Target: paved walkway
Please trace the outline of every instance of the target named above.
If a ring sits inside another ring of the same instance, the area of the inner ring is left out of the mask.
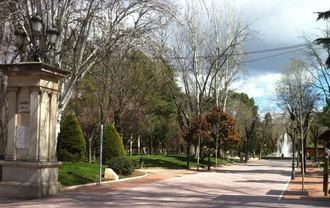
[[[222,168],[214,172],[201,172],[194,174],[190,171],[168,172],[154,173],[143,179],[137,179],[135,182],[131,181],[124,182],[120,184],[109,184],[96,187],[86,187],[73,191],[65,192],[57,196],[42,199],[19,201],[0,201],[0,207],[73,207],[146,207],[288,207],[292,208],[297,207],[329,207],[329,201],[320,201],[304,199],[288,199],[282,196],[287,186],[290,179],[290,161],[271,161],[256,161],[252,162],[247,165],[235,165]]]

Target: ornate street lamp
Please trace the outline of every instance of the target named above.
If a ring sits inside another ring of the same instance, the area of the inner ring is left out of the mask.
[[[48,43],[50,46],[54,46],[55,45],[59,35],[59,33],[55,26],[53,26],[47,30],[47,37]]]
[[[40,35],[42,32],[43,25],[42,18],[36,13],[31,17],[32,29],[32,38],[33,42],[32,47],[32,52],[31,56],[35,62],[36,61],[39,62],[40,54],[39,33]]]
[[[22,48],[23,48],[23,47],[25,43],[26,33],[24,31],[18,30],[16,32],[15,30],[16,41],[16,45],[19,50]]]
[[[295,179],[295,139],[296,135],[297,121],[295,120],[293,120],[291,124],[291,126],[293,130],[292,146],[292,166],[291,179]]]
[[[32,16],[31,20],[32,24],[32,28],[33,32],[40,33],[42,30],[42,24],[43,26],[42,18],[37,14],[36,14]]]
[[[31,45],[30,50],[28,54],[28,60],[32,60],[37,62],[41,61],[40,58],[42,59],[46,58],[47,60],[47,55],[43,53],[46,53],[51,51],[51,50],[55,51],[55,46],[60,33],[57,28],[53,25],[48,27],[47,32],[43,29],[45,24],[43,23],[42,19],[38,14],[34,14],[31,18],[31,28],[32,30],[30,35]],[[15,33],[16,39],[16,46],[18,49],[19,53],[23,51],[24,45],[25,45],[26,33],[21,30],[17,30]],[[41,44],[40,41],[43,40],[47,40],[47,44]],[[45,38],[41,38],[42,34],[43,35],[47,36]],[[56,54],[52,54],[53,58]],[[54,58],[51,62],[55,62]]]
[[[47,53],[54,51],[55,47],[46,47],[51,44],[55,45],[59,33],[54,30],[47,32],[45,29],[50,27],[50,25],[42,22],[42,17],[35,15],[28,20],[29,25],[18,25],[14,34],[16,41],[15,45],[17,50],[11,58],[11,63],[7,64],[0,64],[0,72],[7,76],[7,89],[20,89],[23,93],[18,93],[14,90],[7,90],[6,93],[8,104],[7,112],[9,121],[22,114],[32,119],[15,119],[15,122],[8,122],[6,127],[7,133],[7,144],[4,149],[5,155],[0,162],[1,169],[0,178],[0,192],[1,197],[16,198],[33,198],[56,194],[60,188],[58,181],[58,167],[61,163],[57,161],[56,154],[56,125],[56,120],[57,108],[59,101],[58,96],[59,86],[58,82],[70,73],[53,66],[40,62],[43,61],[48,61],[50,56]],[[39,121],[43,121],[43,125],[48,128],[33,128],[39,126]],[[23,62],[14,64],[15,60]],[[22,183],[24,183],[24,187],[22,190]],[[36,176],[31,179],[31,175]],[[17,100],[25,102],[16,102]],[[38,138],[34,137],[38,134]],[[29,145],[32,141],[33,145]],[[23,154],[26,152],[30,154]]]

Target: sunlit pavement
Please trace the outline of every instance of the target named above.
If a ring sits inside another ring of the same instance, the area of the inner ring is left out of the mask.
[[[246,165],[235,165],[221,168],[215,172],[200,172],[197,174],[190,174],[150,183],[145,183],[139,184],[135,187],[130,187],[118,189],[111,189],[110,184],[108,189],[103,187],[101,191],[96,188],[86,189],[82,191],[65,192],[57,196],[41,199],[34,200],[12,201],[2,200],[0,207],[85,207],[291,207],[330,207],[329,202],[325,201],[286,199],[282,197],[284,191],[290,178],[290,161],[275,161],[265,160],[263,161],[253,161]]]

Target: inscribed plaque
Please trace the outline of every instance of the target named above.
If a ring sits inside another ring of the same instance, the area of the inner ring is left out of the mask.
[[[30,132],[30,128],[25,126],[17,126],[16,133],[16,148],[28,148],[29,144],[29,138]]]

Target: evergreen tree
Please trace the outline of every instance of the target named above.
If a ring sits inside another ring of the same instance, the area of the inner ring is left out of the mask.
[[[103,161],[107,162],[108,161],[112,158],[115,157],[119,157],[126,156],[126,154],[122,140],[114,126],[111,124],[107,126],[106,127],[104,131],[103,144],[103,151],[102,155],[103,157]]]
[[[319,114],[320,123],[325,126],[329,128],[330,126],[330,106],[328,103],[327,105],[323,107],[323,112]]]
[[[85,142],[81,128],[79,123],[75,115],[73,114],[68,114],[63,121],[61,126],[61,130],[58,136],[57,156],[59,160],[64,161],[81,161],[85,159],[85,155],[86,151]]]
[[[326,48],[329,52],[330,46],[330,38],[328,33],[326,34],[329,36],[325,37],[319,38],[315,40],[316,44],[323,45],[325,49]],[[325,20],[329,20],[330,16],[330,10],[329,10],[322,12],[318,12],[318,16],[317,20],[321,20],[321,19]],[[329,68],[330,66],[330,56],[328,53],[328,57],[326,61],[326,64]]]

